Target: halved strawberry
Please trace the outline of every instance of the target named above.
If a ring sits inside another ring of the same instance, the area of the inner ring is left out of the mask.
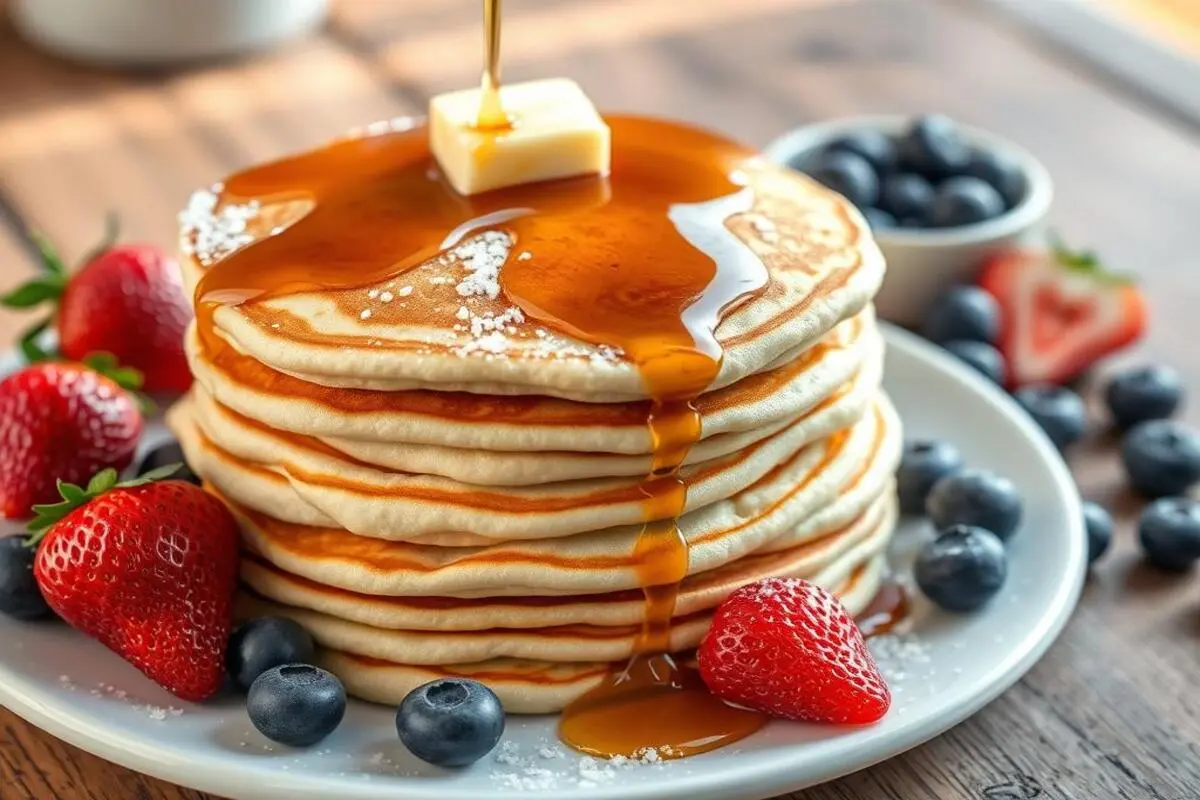
[[[867,648],[860,629],[835,595],[815,584],[797,578],[770,578],[737,589],[716,609],[710,629],[697,651],[700,674],[711,692],[725,701],[786,719],[826,724],[870,724],[878,721],[887,713],[891,700],[889,689]]]
[[[1057,243],[1044,250],[1007,250],[994,255],[985,264],[979,284],[997,299],[1002,311],[999,346],[1008,364],[1008,382],[1011,387],[1042,383],[1063,384],[1077,377],[1097,360],[1132,343],[1143,333],[1147,319],[1146,302],[1138,286],[1128,279],[1106,270],[1094,252],[1074,252]]]

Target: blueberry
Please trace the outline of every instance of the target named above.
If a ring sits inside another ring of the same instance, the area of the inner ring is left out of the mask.
[[[873,230],[883,230],[896,227],[898,222],[892,215],[885,211],[874,207],[869,207],[862,210],[869,226]]]
[[[251,686],[247,700],[247,709],[252,724],[265,736],[275,742],[292,747],[308,747],[324,739],[336,729],[344,717],[347,704],[346,692],[341,682],[329,672],[310,665],[292,664],[271,668],[258,677]]]
[[[943,347],[949,352],[959,358],[977,371],[997,384],[1003,384],[1006,376],[1006,369],[1003,355],[993,346],[984,342],[961,340],[953,340],[944,343]]]
[[[943,478],[964,468],[964,462],[956,447],[947,442],[939,440],[917,440],[906,443],[897,474],[897,489],[901,510],[907,514],[923,514],[927,497],[934,484]]]
[[[876,205],[879,198],[879,180],[869,162],[860,156],[849,152],[839,151],[822,154],[809,173],[813,178],[827,187],[841,194],[857,207],[864,208]]]
[[[28,539],[23,536],[9,536],[0,539],[0,613],[19,620],[30,621],[51,617],[53,613],[44,598],[34,577],[33,566],[36,549],[27,545]]]
[[[1179,423],[1168,420],[1152,420],[1137,425],[1126,434],[1121,444],[1121,455],[1131,485],[1137,492],[1152,498],[1183,494],[1200,480],[1200,434]]]
[[[898,158],[896,144],[889,136],[877,130],[863,130],[842,135],[829,142],[824,152],[847,152],[852,153],[866,160],[879,175],[886,174],[895,168]]]
[[[993,532],[969,525],[953,525],[921,548],[914,565],[914,577],[922,592],[938,606],[949,611],[966,612],[980,608],[995,596],[1004,583],[1007,575],[1007,556],[1002,542]]]
[[[1145,421],[1170,418],[1182,404],[1184,393],[1183,382],[1178,372],[1173,368],[1161,365],[1155,365],[1126,370],[1115,375],[1106,387],[1105,394],[1106,402],[1116,424],[1119,428],[1128,428]]]
[[[1014,394],[1016,400],[1042,429],[1059,450],[1064,450],[1083,436],[1086,429],[1086,407],[1079,395],[1067,388],[1055,385],[1046,384],[1023,387]]]
[[[910,173],[890,175],[883,181],[880,192],[880,207],[898,218],[924,218],[928,215],[935,193],[932,184],[922,176]]]
[[[227,653],[227,670],[236,685],[243,691],[248,691],[260,675],[272,668],[288,664],[309,663],[314,659],[315,646],[311,635],[295,621],[279,617],[263,617],[248,621],[235,629],[230,638]]]
[[[936,528],[941,529],[960,524],[984,528],[1006,542],[1016,532],[1022,516],[1022,500],[1014,484],[1007,479],[981,470],[967,469],[943,478],[936,483],[927,497],[926,512]]]
[[[137,474],[141,475],[154,469],[177,463],[183,465],[170,479],[181,480],[201,486],[202,481],[187,464],[181,447],[178,442],[172,441],[163,444],[148,452],[139,463],[137,469]]]
[[[1108,511],[1096,503],[1092,502],[1084,502],[1082,507],[1085,523],[1088,547],[1088,563],[1091,564],[1098,560],[1109,548],[1113,537],[1114,527],[1112,518]]]
[[[970,176],[961,176],[948,179],[939,186],[929,209],[927,220],[932,227],[939,228],[957,227],[979,223],[1001,215],[1005,211],[1004,201],[998,192],[986,182]]]
[[[995,189],[1003,199],[1006,209],[1011,209],[1021,202],[1026,190],[1026,179],[1018,163],[1013,159],[992,151],[977,149],[972,154],[962,174],[983,180]]]
[[[969,163],[971,151],[954,121],[944,115],[928,114],[915,119],[900,140],[899,147],[901,165],[907,170],[918,173],[932,180],[960,174]]]
[[[1200,557],[1200,503],[1190,499],[1173,497],[1156,500],[1141,513],[1138,527],[1139,539],[1146,557],[1151,564],[1163,570],[1181,572],[1190,568]]]
[[[416,757],[433,765],[444,767],[462,767],[474,763],[492,750],[500,739],[505,727],[505,715],[501,703],[494,693],[483,684],[469,679],[447,678],[424,684],[407,695],[398,709],[396,720],[397,731],[402,742]]]
[[[1000,321],[999,305],[991,294],[980,288],[972,286],[958,286],[945,291],[934,300],[927,313],[922,328],[922,334],[929,340],[940,343],[956,340],[963,340],[993,343],[998,336]]]
[[[919,217],[907,217],[909,218],[904,218],[899,221],[899,227],[903,229],[920,229],[925,227],[924,219]]]

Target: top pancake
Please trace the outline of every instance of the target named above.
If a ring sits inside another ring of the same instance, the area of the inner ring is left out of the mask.
[[[573,264],[537,264],[537,248],[518,241],[502,226],[463,236],[441,253],[383,281],[354,288],[320,288],[217,309],[213,319],[217,334],[239,351],[276,370],[319,385],[390,390],[421,388],[502,395],[541,394],[589,402],[644,400],[653,394],[637,364],[621,350],[588,341],[528,317],[499,287],[496,276],[513,269],[569,270]],[[754,153],[710,134],[656,120],[613,116],[614,172],[631,159],[642,165],[662,164],[663,181],[685,169],[711,169],[714,151],[739,190],[701,202],[671,205],[666,235],[680,237],[717,263],[754,261],[766,273],[766,286],[729,309],[714,332],[723,357],[711,389],[717,389],[786,361],[810,347],[839,322],[861,311],[880,284],[884,263],[860,216],[845,200],[793,172],[767,163]],[[180,218],[186,277],[192,290],[205,272],[243,249],[277,251],[319,211],[302,193],[232,197],[199,191]],[[581,224],[570,230],[571,244],[579,253],[606,253],[618,263],[662,243],[629,241],[622,226]],[[430,180],[440,180],[421,130],[389,130],[333,145],[333,150],[388,143],[386,137],[412,137],[409,160],[388,169],[432,171]],[[463,221],[498,211],[478,200],[446,195],[460,206]],[[651,186],[656,175],[640,176]]]

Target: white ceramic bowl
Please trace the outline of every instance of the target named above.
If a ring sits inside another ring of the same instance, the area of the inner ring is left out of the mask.
[[[260,49],[313,30],[326,18],[328,0],[17,0],[12,7],[14,23],[26,38],[47,50],[69,58],[112,65],[141,66],[212,58]]]
[[[1025,149],[999,136],[961,124],[960,128],[969,144],[996,152],[1015,161],[1026,175],[1026,193],[1019,204],[1001,216],[979,224],[947,229],[891,229],[875,232],[875,237],[887,261],[888,269],[884,285],[876,300],[876,307],[881,317],[905,326],[916,326],[933,298],[948,285],[973,279],[983,259],[989,254],[1008,245],[1039,240],[1042,236],[1053,196],[1052,179],[1044,166]],[[773,161],[787,163],[816,154],[826,143],[843,134],[866,129],[877,129],[889,134],[902,133],[912,117],[890,116],[861,116],[801,127],[782,135],[766,147],[765,154]]]

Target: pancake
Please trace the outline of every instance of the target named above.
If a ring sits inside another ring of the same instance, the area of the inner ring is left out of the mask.
[[[644,478],[651,467],[651,456],[588,452],[506,452],[387,441],[366,441],[347,437],[283,437],[295,442],[308,441],[308,449],[335,450],[348,460],[392,472],[440,476],[471,485],[493,487],[522,486],[605,477]],[[701,441],[688,452],[684,465],[694,465],[735,454],[786,429],[806,414],[819,409],[863,372],[869,379],[879,374],[882,357],[882,343],[873,329],[854,343],[855,355],[862,359],[852,365],[849,358],[839,358],[830,370],[816,369],[817,375],[800,372],[787,399],[798,403],[794,406],[783,405],[778,397],[767,398],[765,405],[775,405],[775,416],[766,416],[758,426],[744,431],[719,433]],[[193,388],[194,411],[203,433],[218,446],[235,455],[256,447],[246,440],[242,429],[253,428],[280,431],[222,404],[202,385]],[[486,404],[486,399],[473,394],[476,403]],[[311,465],[305,471],[322,470],[322,465]]]
[[[451,531],[497,540],[549,538],[645,521],[645,499],[640,478],[612,478],[571,481],[519,487],[482,487],[435,476],[388,472],[350,459],[301,437],[287,436],[251,423],[197,395],[174,406],[167,421],[182,443],[188,462],[224,493],[245,505],[296,523],[340,527],[357,534],[401,541]],[[810,443],[833,434],[861,418],[878,391],[881,364],[869,361],[852,383],[817,409],[775,434],[727,456],[683,468],[679,473],[689,492],[685,511],[697,510],[741,492]],[[262,478],[263,472],[284,476],[298,502],[279,504],[279,493]]]
[[[535,714],[556,713],[612,674],[620,672],[625,662],[552,662],[527,659],[500,658],[472,664],[433,666],[419,666],[355,655],[331,648],[320,648],[317,661],[340,677],[350,693],[368,701],[395,706],[412,690],[429,681],[448,676],[464,676],[483,682],[497,694],[507,712],[515,714]],[[837,593],[849,613],[856,615],[866,608],[881,586],[885,572],[885,557],[878,553],[847,575],[836,578],[830,588]]]
[[[317,528],[284,523],[231,503],[242,529],[247,548],[281,570],[323,585],[363,594],[398,597],[487,597],[533,595],[575,595],[640,589],[637,546],[640,524],[547,540],[505,542],[484,547],[448,547],[385,541],[330,528]],[[689,544],[688,575],[706,572],[777,543],[780,548],[797,546],[850,523],[888,489],[899,456],[901,435],[892,409],[881,398],[872,414],[848,431],[810,446],[743,494],[682,517],[678,528]]]
[[[242,562],[241,575],[244,586],[257,597],[301,611],[308,611],[376,628],[416,631],[475,631],[501,628],[518,629],[574,625],[611,626],[641,625],[645,618],[644,594],[637,588],[594,595],[460,598],[444,597],[381,597],[325,586],[284,571],[257,556],[249,555]],[[832,565],[865,539],[885,537],[894,521],[895,503],[891,486],[848,524],[835,525],[827,519],[817,522],[818,534],[809,541],[784,551],[751,555],[707,571],[694,574],[682,582],[673,615],[681,618],[713,607],[733,589],[767,576],[809,577]]]
[[[491,397],[461,393],[420,391],[390,393],[318,387],[266,368],[225,348],[212,363],[197,345],[194,332],[188,337],[188,353],[199,386],[220,404],[267,427],[315,437],[357,459],[404,471],[445,475],[466,482],[493,485],[515,485],[540,482],[541,465],[552,462],[555,468],[573,468],[572,452],[600,453],[643,456],[637,459],[607,459],[606,474],[639,474],[628,470],[638,467],[644,476],[654,444],[645,423],[651,411],[649,402],[590,405],[541,396]],[[702,394],[694,403],[700,418],[700,446],[710,439],[731,434],[758,434],[796,418],[851,378],[867,358],[876,357],[882,346],[870,308],[839,326],[799,358],[721,390]],[[447,450],[458,474],[444,473]],[[499,464],[485,451],[502,451],[504,460]],[[519,453],[535,452],[539,457],[520,458]]]
[[[498,627],[463,631],[397,629],[376,627],[314,611],[273,602],[247,592],[239,600],[241,617],[284,616],[294,619],[313,635],[319,645],[363,656],[409,664],[436,665],[467,663],[505,657],[552,661],[614,661],[633,656],[641,625],[602,626],[591,623],[528,626],[510,624]],[[843,577],[885,549],[894,520],[894,505],[888,504],[885,514],[867,524],[839,532],[822,548],[804,547],[802,553],[780,553],[776,557],[756,559],[708,594],[702,607],[687,613],[676,613],[670,624],[670,650],[681,651],[696,647],[711,621],[711,611],[728,593],[743,585],[769,576],[799,576],[821,585],[831,585],[830,576]],[[604,597],[592,601],[597,607],[605,604]]]
[[[645,118],[611,116],[613,172],[502,188],[468,197],[452,192],[429,152],[426,131],[415,124],[374,126],[319,150],[248,170],[193,198],[180,218],[184,273],[197,313],[185,343],[196,386],[167,416],[190,465],[234,514],[243,538],[238,615],[292,617],[313,634],[324,663],[360,698],[396,704],[415,686],[442,675],[466,675],[492,686],[510,714],[554,712],[615,673],[648,676],[610,684],[638,691],[665,680],[646,660],[664,654],[673,675],[702,641],[717,605],[738,587],[776,574],[803,578],[833,590],[856,615],[879,590],[897,511],[892,482],[902,443],[898,419],[881,386],[884,353],[871,302],[883,276],[883,261],[858,210],[823,186],[710,133]]]
[[[645,399],[653,395],[637,365],[621,350],[539,322],[530,306],[518,307],[508,298],[517,273],[543,269],[534,259],[525,264],[512,232],[497,230],[474,233],[469,229],[442,231],[443,249],[388,280],[354,288],[306,288],[253,303],[219,306],[213,318],[218,334],[236,350],[276,370],[319,385],[394,390],[424,388],[490,394],[539,394],[598,403]],[[765,273],[765,288],[725,311],[713,333],[713,347],[724,354],[711,389],[728,386],[816,343],[836,324],[863,310],[880,285],[885,264],[861,216],[846,200],[793,171],[767,162],[752,151],[703,132],[645,118],[609,117],[614,145],[614,175],[638,165],[640,190],[672,185],[680,169],[711,173],[714,159],[743,188],[713,201],[673,204],[663,217],[622,204],[622,185],[595,185],[595,192],[613,191],[602,211],[620,223],[588,225],[585,251],[560,256],[580,262],[556,264],[562,275],[597,258],[613,257],[618,271],[655,254],[630,252],[629,226],[683,239],[717,263],[753,263]],[[300,253],[287,247],[320,224],[321,209],[302,198],[303,180],[312,181],[319,164],[298,155],[284,169],[270,164],[239,176],[237,185],[263,187],[250,199],[214,191],[196,193],[180,217],[185,279],[192,288],[204,273],[236,252],[247,263],[285,260],[297,275],[309,264],[326,268],[355,261],[352,255],[369,246],[346,234]],[[402,172],[416,182],[434,165],[423,127],[335,143],[321,158],[342,160],[334,179],[364,186]],[[513,202],[504,191],[463,199],[446,190],[446,202],[462,204],[462,219],[486,219]],[[594,189],[566,181],[538,186],[543,197]],[[508,213],[506,226],[518,230],[539,220]],[[299,185],[274,180],[281,173],[298,176]],[[378,157],[366,160],[356,155],[370,150]],[[496,278],[502,264],[508,278]],[[404,188],[396,187],[397,208]],[[396,227],[414,221],[396,218]]]

